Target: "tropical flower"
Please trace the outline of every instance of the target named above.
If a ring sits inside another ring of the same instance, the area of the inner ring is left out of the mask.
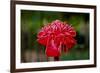
[[[70,25],[66,23],[59,20],[56,20],[52,22],[53,23],[48,24],[43,27],[42,28],[39,32],[37,36],[38,38],[38,42],[43,45],[47,47],[46,48],[45,52],[48,57],[55,57],[60,56],[62,51],[66,52],[76,44],[76,40],[73,38],[76,36],[76,32],[74,28]]]

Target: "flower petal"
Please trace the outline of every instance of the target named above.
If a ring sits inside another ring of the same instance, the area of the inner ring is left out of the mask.
[[[58,46],[54,43],[54,40],[50,40],[47,46],[46,47],[46,55],[50,57],[59,56],[60,56],[60,50],[59,52],[60,48],[59,50],[60,47],[56,47]]]

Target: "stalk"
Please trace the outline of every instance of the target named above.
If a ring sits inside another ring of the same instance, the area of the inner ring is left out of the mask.
[[[59,56],[55,57],[54,56],[54,61],[59,61]]]

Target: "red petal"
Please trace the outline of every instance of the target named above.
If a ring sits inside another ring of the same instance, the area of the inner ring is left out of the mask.
[[[68,47],[66,48],[71,48],[76,44],[76,40],[74,38],[70,37],[66,37],[65,42],[64,40],[64,44]]]
[[[51,40],[46,47],[46,55],[49,57],[60,56],[60,47],[57,47],[55,43],[54,44],[54,40]]]

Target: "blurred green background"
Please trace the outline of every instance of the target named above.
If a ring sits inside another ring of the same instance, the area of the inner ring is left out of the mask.
[[[61,61],[74,60],[84,60],[89,59],[89,13],[76,13],[61,12],[45,11],[37,11],[25,10],[21,10],[21,62],[40,62],[51,61],[55,60],[51,57],[47,58],[45,54],[45,49],[46,47],[42,45],[37,42],[37,34],[41,28],[42,27],[46,25],[48,23],[50,23],[55,20],[60,20],[66,22],[67,22],[73,26],[77,32],[77,34],[75,38],[77,41],[77,45],[74,46],[71,50],[66,53],[62,53],[61,57],[60,55],[60,59]]]

